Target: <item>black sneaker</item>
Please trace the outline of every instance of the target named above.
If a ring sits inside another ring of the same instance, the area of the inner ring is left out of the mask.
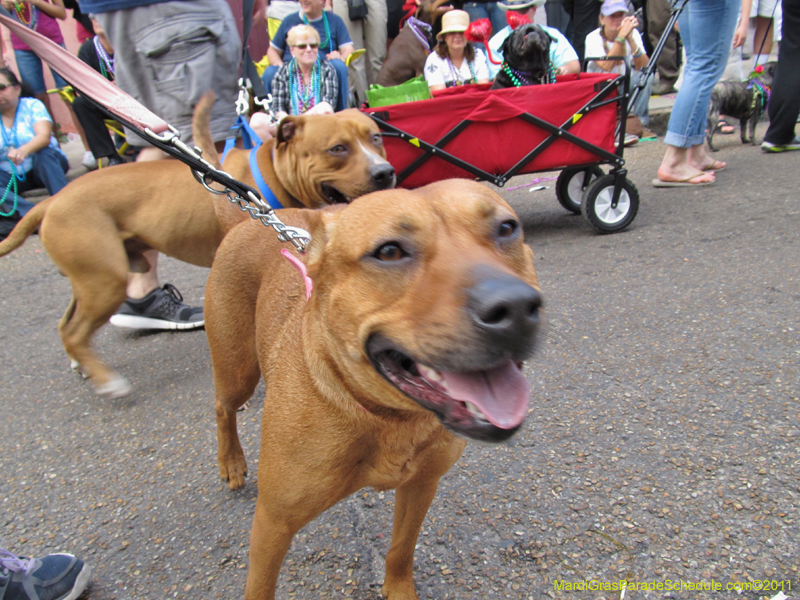
[[[110,321],[114,326],[135,329],[156,329],[187,330],[199,328],[204,326],[203,307],[192,307],[184,303],[182,295],[172,284],[167,283],[161,288],[157,288],[141,299],[127,299]]]
[[[54,554],[32,559],[20,557],[0,548],[0,600],[76,600],[87,586],[91,573],[90,567],[80,560],[70,554]]]
[[[109,167],[121,164],[125,164],[124,159],[117,154],[107,157],[108,158],[106,167]]]

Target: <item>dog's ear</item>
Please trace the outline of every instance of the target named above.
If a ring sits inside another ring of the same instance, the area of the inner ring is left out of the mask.
[[[297,134],[301,128],[301,123],[298,117],[294,116],[286,116],[280,121],[277,132],[277,142],[278,144],[291,141]]]
[[[341,212],[347,205],[337,204],[318,209],[306,209],[304,212],[308,218],[307,227],[312,236],[312,243],[306,248],[306,257],[304,261],[307,267],[309,276],[315,282],[322,268],[324,250],[336,225]]]

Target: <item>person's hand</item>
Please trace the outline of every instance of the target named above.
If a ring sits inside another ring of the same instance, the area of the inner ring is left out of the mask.
[[[733,41],[733,47],[736,48],[744,45],[747,39],[748,31],[748,21],[743,19],[741,24],[737,28],[734,34]]]
[[[21,165],[24,160],[28,157],[28,152],[23,148],[11,148],[8,152],[8,158],[16,165]]]
[[[628,39],[633,31],[636,27],[638,25],[638,21],[635,16],[628,16],[623,19],[620,27],[619,36]]]
[[[13,13],[14,9],[14,4],[15,4],[13,0],[2,0],[1,4],[2,4],[3,8]]]
[[[343,60],[341,55],[338,51],[334,51],[327,54],[326,57],[327,60],[338,59]]]

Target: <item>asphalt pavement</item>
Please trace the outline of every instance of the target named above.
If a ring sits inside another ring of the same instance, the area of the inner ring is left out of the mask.
[[[664,150],[662,142],[643,142],[625,152],[630,177],[642,196],[638,217],[625,232],[603,236],[557,204],[553,182],[531,183],[557,174],[521,175],[500,192],[520,213],[535,259],[546,305],[547,323],[538,355],[525,366],[532,385],[531,409],[523,429],[508,443],[496,446],[473,444],[443,480],[418,542],[415,571],[420,599],[703,599],[716,600],[773,598],[781,589],[792,600],[800,598],[800,456],[800,267],[798,183],[800,153],[768,155],[730,135],[718,137],[720,159],[729,162],[713,186],[694,189],[655,189],[650,185]],[[137,333],[105,326],[94,339],[100,354],[133,382],[135,392],[122,400],[95,397],[89,384],[71,371],[55,327],[69,300],[69,287],[34,237],[0,262],[0,346],[2,350],[0,449],[0,540],[3,546],[28,556],[64,550],[85,558],[95,570],[86,599],[242,598],[256,488],[254,474],[240,492],[230,492],[218,478],[211,367],[205,332]],[[282,570],[278,597],[308,600],[326,598],[378,599],[391,529],[393,494],[363,490],[326,512],[297,535]],[[207,271],[164,258],[160,264],[162,280],[174,283],[190,303],[201,303]],[[262,386],[240,418],[240,433],[252,474],[257,470]],[[635,585],[625,590],[581,589],[583,580],[610,587],[624,578]]]

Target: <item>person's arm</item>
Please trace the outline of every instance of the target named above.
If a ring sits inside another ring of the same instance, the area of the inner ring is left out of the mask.
[[[267,51],[267,55],[270,65],[277,66],[283,65],[282,55],[274,46],[270,45]]]
[[[321,102],[327,102],[333,107],[335,107],[338,99],[339,87],[338,78],[334,67],[327,62],[323,62],[325,71],[324,75],[323,88],[321,95]]]
[[[332,34],[337,49],[325,55],[328,60],[335,59],[340,59],[344,61],[354,50],[354,45],[349,35],[349,33],[343,20],[333,13],[328,13],[329,25],[332,25],[331,36]]]
[[[22,145],[18,148],[10,148],[8,152],[8,157],[14,164],[19,165],[29,156],[49,145],[52,128],[52,124],[47,120],[40,120],[33,123],[34,136],[30,141]]]
[[[479,49],[475,49],[475,67],[476,83],[490,83],[489,69],[488,66],[488,60],[485,53]]]
[[[283,21],[276,32],[274,39],[271,40],[267,51],[267,55],[270,65],[275,66],[279,66],[283,65],[283,56],[285,52],[287,42],[286,38],[288,31],[285,20]]]
[[[66,19],[67,15],[63,0],[53,0],[50,2],[47,0],[22,0],[36,7],[46,14],[56,19],[62,20]]]
[[[568,61],[559,67],[555,69],[556,74],[559,75],[578,73],[580,72],[580,61],[576,59],[574,60]]]
[[[637,29],[634,29],[630,38],[630,41],[632,50],[631,55],[633,66],[636,70],[641,70],[645,68],[649,62],[649,58],[645,51],[642,39]]]
[[[276,73],[272,81],[272,103],[271,107],[273,112],[277,114],[282,112],[287,114],[291,112],[291,100],[289,96],[288,81],[288,69],[284,66]]]
[[[446,88],[443,69],[441,67],[441,60],[438,59],[438,55],[434,52],[429,55],[424,68],[424,75],[425,79],[428,83],[431,92],[441,90]]]
[[[741,0],[741,15],[740,22],[734,34],[733,41],[733,47],[736,48],[744,45],[747,39],[750,11],[751,13],[752,0]]]

